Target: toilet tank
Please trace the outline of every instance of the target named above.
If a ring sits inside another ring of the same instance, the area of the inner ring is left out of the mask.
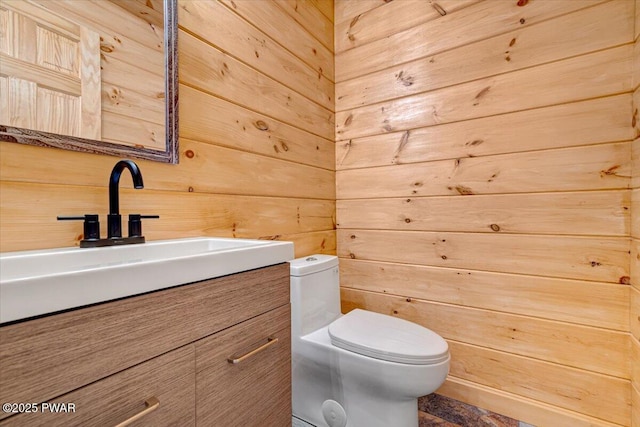
[[[319,254],[296,259],[290,262],[291,278],[290,276],[292,332],[292,337],[300,337],[327,325],[341,316],[338,260],[336,256]]]

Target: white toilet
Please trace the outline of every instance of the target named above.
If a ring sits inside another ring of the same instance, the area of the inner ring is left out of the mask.
[[[448,373],[450,360],[448,345],[444,339],[430,330],[411,322],[385,315],[358,309],[342,316],[340,308],[338,257],[326,255],[315,255],[291,261],[292,359],[293,426],[340,427],[418,427],[417,398],[435,391],[444,381]]]

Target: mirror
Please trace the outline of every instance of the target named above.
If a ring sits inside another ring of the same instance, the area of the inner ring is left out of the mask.
[[[173,163],[178,163],[177,76],[177,0],[3,0],[0,4],[0,140],[25,144]]]

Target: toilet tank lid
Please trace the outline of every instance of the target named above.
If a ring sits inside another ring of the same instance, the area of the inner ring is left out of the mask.
[[[290,262],[290,272],[291,276],[303,276],[322,271],[338,266],[338,258],[333,255],[315,254],[308,256],[295,259]]]

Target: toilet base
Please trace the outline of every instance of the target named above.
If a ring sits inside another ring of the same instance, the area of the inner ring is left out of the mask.
[[[329,427],[322,410],[322,404],[328,400],[334,400],[344,408],[347,416],[347,427],[418,427],[418,410],[417,397],[433,392],[444,380],[448,371],[448,361],[427,368],[416,366],[403,366],[390,362],[368,360],[366,366],[362,361],[363,356],[355,354],[331,345],[326,327],[292,342],[292,399],[294,415],[315,427]],[[402,373],[409,369],[410,375]]]
[[[364,426],[371,427],[387,427],[391,426],[398,427],[418,427],[418,410],[417,401],[397,403],[394,408],[382,407],[373,408],[370,406],[365,407],[359,406],[349,405],[347,419],[346,427],[360,427]],[[300,418],[292,416],[292,427],[331,427],[324,421],[316,421],[317,424],[311,424]]]
[[[292,418],[292,427],[318,427],[308,423],[294,416]]]

